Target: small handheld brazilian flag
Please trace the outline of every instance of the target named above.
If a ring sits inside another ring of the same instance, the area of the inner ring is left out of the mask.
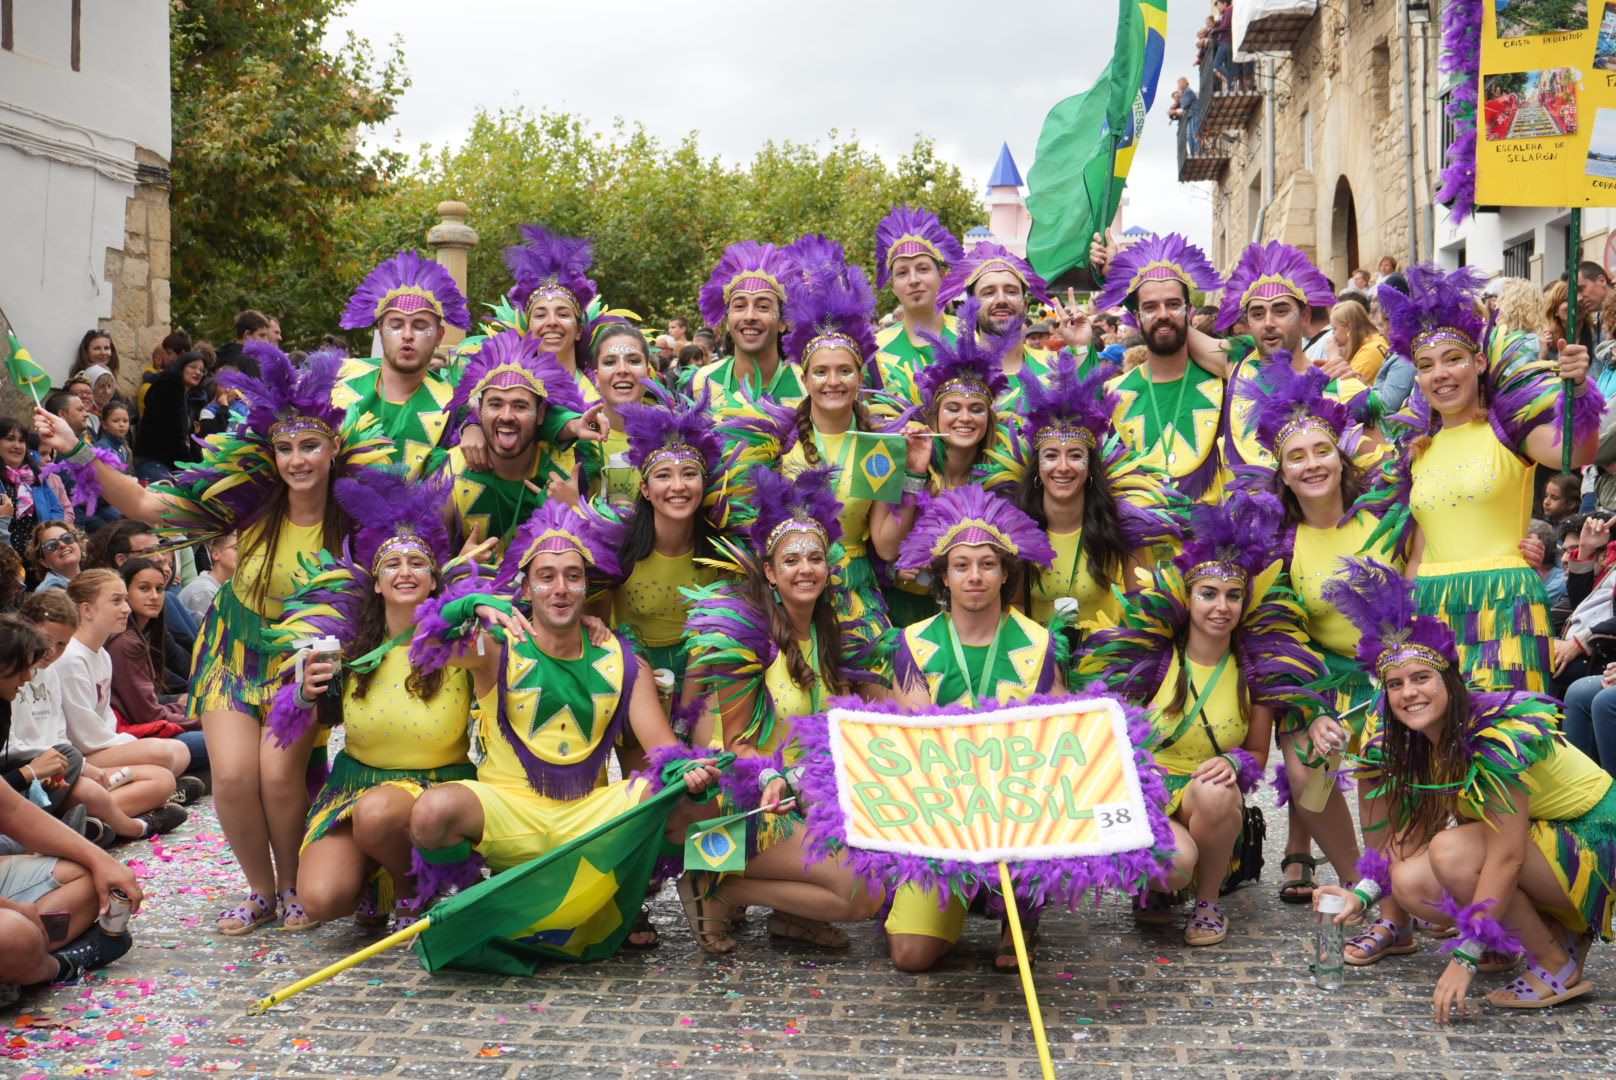
[[[753,813],[747,812],[691,824],[686,836],[684,852],[684,867],[688,870],[715,872],[743,871],[746,865],[746,820]]]
[[[906,439],[902,434],[856,432],[852,452],[850,497],[895,504],[901,503],[903,496],[904,466],[907,455]]]
[[[14,334],[7,331],[7,352],[5,364],[8,375],[17,388],[30,395],[38,406],[43,396],[49,393],[52,380],[33,359]]]

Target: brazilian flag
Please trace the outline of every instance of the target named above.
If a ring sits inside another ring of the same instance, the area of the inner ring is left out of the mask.
[[[15,334],[7,331],[7,352],[5,364],[8,375],[18,389],[31,396],[37,406],[50,391],[51,379],[21,344]]]
[[[751,811],[737,814],[691,825],[687,833],[684,852],[684,867],[688,870],[711,872],[736,872],[744,870],[746,865],[746,822],[752,815]]]
[[[855,432],[851,456],[851,484],[849,493],[851,497],[896,504],[902,502],[905,460],[907,456],[906,438],[901,434]]]
[[[1109,64],[1090,89],[1062,100],[1046,115],[1028,177],[1027,207],[1033,219],[1026,253],[1035,270],[1049,282],[1075,266],[1087,266],[1091,236],[1106,229],[1116,214],[1147,111],[1153,102],[1163,61],[1167,23],[1167,0],[1119,0],[1118,29]]]
[[[645,896],[656,860],[670,848],[663,837],[668,817],[687,792],[681,780],[670,780],[664,790],[588,833],[522,865],[499,874],[434,905],[429,914],[430,927],[414,939],[416,955],[430,973],[447,968],[529,976],[544,962],[559,960],[587,962],[611,957],[626,939]],[[723,754],[717,760],[721,769],[734,757]]]

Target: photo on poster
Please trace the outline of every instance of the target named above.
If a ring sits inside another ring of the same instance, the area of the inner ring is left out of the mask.
[[[1585,170],[1587,175],[1616,180],[1616,108],[1601,108],[1596,110]]]
[[[1495,0],[1497,38],[1505,39],[1584,30],[1588,25],[1588,0]]]
[[[1616,70],[1616,2],[1606,1],[1597,34],[1593,67],[1598,70]]]
[[[1485,77],[1483,98],[1486,139],[1490,141],[1559,137],[1574,134],[1578,131],[1576,88],[1580,76],[1575,68],[1554,68],[1534,71],[1501,73]]]

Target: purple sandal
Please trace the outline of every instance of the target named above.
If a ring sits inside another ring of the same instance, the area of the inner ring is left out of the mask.
[[[1343,957],[1345,964],[1352,966],[1370,966],[1389,956],[1413,954],[1420,949],[1414,940],[1414,927],[1411,920],[1400,927],[1385,918],[1377,918],[1368,928],[1348,941],[1347,946],[1359,949],[1364,955],[1357,957],[1345,952]]]
[[[1195,900],[1192,917],[1184,932],[1184,942],[1190,946],[1208,946],[1222,942],[1227,936],[1228,923],[1218,904],[1200,900]]]
[[[1560,971],[1552,974],[1535,963],[1528,963],[1526,973],[1516,978],[1508,986],[1485,995],[1487,1002],[1495,1007],[1510,1009],[1538,1009],[1550,1007],[1581,996],[1593,990],[1593,984],[1580,980],[1574,955]],[[1550,992],[1546,995],[1529,980],[1534,977]]]
[[[234,921],[240,925],[233,927],[216,925],[217,931],[226,936],[244,936],[275,919],[277,914],[276,904],[258,892],[251,892],[242,905],[223,911],[217,918],[217,923],[221,924],[227,921]]]
[[[279,895],[283,911],[282,929],[295,932],[311,930],[320,924],[311,919],[296,898],[296,889],[285,889]]]
[[[380,906],[381,899],[379,883],[373,879],[367,883],[361,892],[354,913],[354,921],[359,926],[368,929],[384,928],[387,924],[387,917],[382,912]]]

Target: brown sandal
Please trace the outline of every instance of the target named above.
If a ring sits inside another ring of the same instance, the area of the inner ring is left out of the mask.
[[[786,940],[832,949],[847,949],[851,944],[847,934],[839,928],[828,923],[799,916],[775,909],[768,920],[767,929],[772,936]]]
[[[720,955],[734,951],[736,942],[726,934],[731,924],[729,913],[732,906],[707,893],[709,874],[691,871],[680,877],[677,884],[677,890],[694,938],[698,946],[706,953]],[[708,905],[723,909],[723,914],[709,914]]]

